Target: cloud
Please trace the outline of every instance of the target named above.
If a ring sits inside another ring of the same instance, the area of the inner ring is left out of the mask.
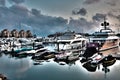
[[[68,25],[67,22],[68,24],[68,20],[63,18],[64,17],[55,17],[42,14],[42,12],[40,10],[36,9],[30,9],[32,10],[26,9],[28,8],[22,5],[16,5],[16,4],[8,8],[6,7],[0,7],[0,28],[1,30],[5,28],[9,29],[10,30],[14,29],[14,28],[19,30],[23,29],[26,30],[30,29],[33,33],[34,34],[40,35],[41,36],[45,36],[49,34],[52,34],[56,32],[62,32],[66,30],[67,26],[69,26],[71,30],[73,30],[77,32],[83,32],[83,28],[85,32],[88,32],[88,29],[90,32],[90,29],[93,30],[95,23],[87,21],[85,18],[75,19],[73,19],[71,18]]]
[[[106,19],[106,14],[96,13],[96,15],[95,15],[91,18],[95,21],[99,21],[104,20],[105,17]]]
[[[9,10],[15,14],[21,16],[28,16],[29,9],[28,11],[27,7],[20,5],[14,5],[10,7]]]
[[[79,9],[77,11],[77,9],[72,11],[72,14],[75,15],[80,15],[85,16],[87,14],[87,10],[84,8]]]
[[[116,14],[115,16],[112,12],[109,12],[107,15],[110,17],[116,18]]]
[[[114,18],[120,21],[120,15],[116,15],[111,12],[110,11],[107,15],[110,17]]]
[[[112,6],[116,6],[116,2],[112,1],[113,2],[105,2],[109,5]]]
[[[9,0],[7,1],[11,2],[18,4],[23,3],[26,1],[24,0]]]
[[[92,22],[93,21],[88,21],[84,18],[75,19],[71,18],[69,22],[69,26],[71,30],[73,30],[77,32],[89,32],[94,30],[96,23]]]
[[[63,31],[65,26],[67,23],[67,19],[65,19],[62,17],[57,17],[49,16],[41,14],[41,11],[36,9],[29,10],[28,8],[22,5],[15,4],[8,8],[9,7],[0,7],[0,30],[4,29],[5,28],[9,29],[10,30],[14,29],[14,28],[19,30],[22,29],[28,30],[29,29],[32,31],[33,31],[33,33],[44,36],[48,34],[49,34],[59,31]],[[26,25],[28,26],[25,26]],[[29,25],[29,28],[28,27]]]
[[[84,3],[85,4],[91,4],[100,2],[102,0],[85,0]]]
[[[45,36],[49,34],[53,34],[52,33],[65,31],[67,27],[70,27],[70,29],[75,31],[78,32],[86,32],[93,31],[95,27],[95,30],[97,25],[96,21],[100,21],[102,19],[103,21],[105,14],[96,13],[93,17],[92,16],[93,21],[89,21],[85,18],[73,19],[72,17],[70,20],[68,25],[67,22],[68,24],[68,20],[63,18],[64,17],[47,16],[49,15],[42,14],[42,11],[37,9],[31,9],[31,10],[24,6],[20,4],[14,4],[10,7],[0,7],[0,30],[4,29],[5,28],[10,29],[10,30],[14,29],[14,28],[19,30],[23,29],[27,30],[29,29],[35,34]],[[81,8],[76,11],[73,10],[73,14],[76,15],[80,15],[85,16],[87,14],[87,10],[85,8]]]
[[[42,14],[41,10],[36,9],[32,9],[30,10],[26,7],[22,5],[18,4],[16,4],[12,5],[12,6],[8,8],[9,7],[0,7],[0,28],[1,30],[5,28],[9,29],[10,30],[14,29],[14,28],[19,30],[23,29],[26,30],[30,29],[33,33],[34,34],[40,35],[41,36],[45,36],[49,34],[52,34],[56,32],[62,32],[66,30],[67,26],[71,28],[70,29],[75,31],[78,32],[85,32],[94,31],[92,30],[96,29],[96,24],[97,26],[96,22],[92,21],[87,21],[87,19],[83,18],[75,19],[71,18],[69,22],[69,24],[67,24],[68,22],[68,20],[63,18],[64,17],[58,17],[50,16]],[[87,11],[83,8],[79,10],[79,14],[82,15],[86,15],[87,13]],[[97,13],[96,16],[99,16]],[[98,19],[93,19],[96,20]]]
[[[110,1],[106,1],[105,3],[111,6],[116,6],[118,1],[119,0],[112,0]]]
[[[40,16],[41,12],[39,11],[41,10],[33,9],[31,11],[33,15],[38,16]]]
[[[120,16],[119,14],[116,18],[120,21]]]
[[[0,0],[0,4],[1,6],[5,6],[5,0]]]

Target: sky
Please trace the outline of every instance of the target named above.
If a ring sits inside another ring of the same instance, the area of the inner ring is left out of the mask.
[[[26,30],[30,29],[33,33],[38,35],[41,36],[46,36],[50,34],[52,34],[56,32],[61,32],[66,31],[69,26],[69,28],[71,31],[82,32],[88,32],[90,33],[100,29],[101,28],[100,24],[103,20],[105,16],[108,22],[109,20],[110,24],[110,28],[111,28],[117,32],[120,26],[120,0],[0,0],[0,30],[2,30],[6,28],[10,30],[14,29],[14,28],[18,30],[24,29]]]

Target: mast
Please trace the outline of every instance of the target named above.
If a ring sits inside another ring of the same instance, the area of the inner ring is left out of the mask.
[[[100,25],[105,27],[103,28],[106,30],[107,30],[107,26],[109,26],[109,24],[110,23],[106,22],[105,16],[104,18],[104,22]]]

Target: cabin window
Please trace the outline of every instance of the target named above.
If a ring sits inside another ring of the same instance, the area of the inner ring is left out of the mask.
[[[73,41],[75,42],[71,42],[74,43],[80,43],[82,41]]]
[[[117,41],[119,39],[114,39],[114,41]]]

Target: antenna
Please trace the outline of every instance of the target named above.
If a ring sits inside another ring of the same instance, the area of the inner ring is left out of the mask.
[[[109,23],[107,21],[106,23],[106,18],[104,16],[104,21],[101,25],[102,27],[103,25],[106,31],[107,27],[108,25],[109,27]]]

